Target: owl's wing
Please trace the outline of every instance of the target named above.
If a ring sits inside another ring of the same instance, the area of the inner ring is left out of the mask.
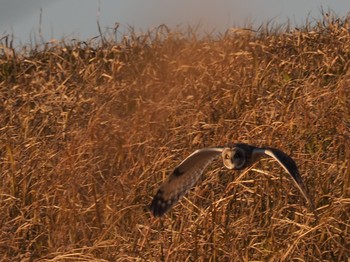
[[[315,212],[315,207],[311,197],[310,196],[306,187],[303,182],[298,170],[297,166],[294,160],[289,156],[280,150],[273,148],[258,148],[254,149],[253,154],[264,154],[267,156],[271,157],[277,161],[291,177],[297,187],[304,197],[308,203],[313,212],[314,210]]]
[[[210,164],[212,160],[222,154],[223,148],[206,148],[197,150],[190,155],[184,160],[175,168],[173,172],[163,183],[160,187],[153,199],[151,203],[150,209],[155,217],[161,216],[173,206],[195,183],[203,172],[206,167]]]

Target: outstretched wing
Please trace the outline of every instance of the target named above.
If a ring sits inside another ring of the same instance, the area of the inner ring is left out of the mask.
[[[168,210],[193,186],[205,169],[210,163],[213,159],[222,154],[223,148],[203,148],[195,151],[178,165],[173,172],[163,183],[160,188],[157,192],[152,201],[150,208],[154,216],[161,216]]]
[[[303,182],[298,170],[297,166],[294,160],[289,156],[280,150],[273,148],[257,148],[255,149],[254,149],[253,153],[260,154],[264,154],[276,160],[285,170],[292,178],[295,183],[295,184],[302,194],[310,206],[313,212],[315,209],[315,207],[313,202],[312,199],[308,193],[307,189]]]

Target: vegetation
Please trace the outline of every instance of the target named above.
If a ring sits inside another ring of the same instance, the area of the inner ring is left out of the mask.
[[[346,261],[350,256],[350,76],[350,17],[338,18],[325,15],[321,21],[296,29],[266,28],[256,32],[245,30],[231,30],[222,35],[200,37],[190,29],[186,32],[170,31],[164,26],[143,34],[130,33],[117,41],[103,39],[99,44],[74,41],[55,42],[15,51],[7,37],[2,38],[0,61],[0,254],[2,261],[262,261]],[[249,170],[240,173],[226,170],[220,161],[214,161],[199,184],[163,218],[152,218],[148,206],[159,185],[182,159],[198,148],[228,144],[236,142],[246,142],[254,145],[280,148],[295,159],[318,209],[319,219],[315,219],[298,191],[276,162],[263,160]]]

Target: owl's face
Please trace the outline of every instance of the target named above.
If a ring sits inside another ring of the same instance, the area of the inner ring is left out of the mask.
[[[238,170],[243,168],[246,162],[246,156],[245,151],[240,148],[236,147],[230,148],[228,147],[223,149],[222,156],[223,162],[226,168]]]

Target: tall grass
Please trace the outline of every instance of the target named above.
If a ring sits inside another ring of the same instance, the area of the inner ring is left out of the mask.
[[[2,39],[0,63],[0,253],[3,261],[250,261],[346,261],[350,256],[350,88],[349,60],[350,56],[349,16],[341,19],[326,15],[320,22],[299,29],[253,32],[230,31],[218,37],[210,36],[199,38],[192,32],[171,31],[165,27],[139,35],[132,31],[117,42],[104,40],[100,46],[78,41],[52,43],[20,52],[13,49],[6,37]],[[318,208],[319,221],[315,221],[298,192],[279,166],[272,161],[262,161],[251,169],[241,173],[225,170],[219,160],[209,168],[200,183],[162,219],[155,219],[150,214],[148,206],[159,185],[176,164],[194,150],[206,146],[224,145],[232,142],[245,142],[260,146],[267,145],[282,149],[295,159]]]

